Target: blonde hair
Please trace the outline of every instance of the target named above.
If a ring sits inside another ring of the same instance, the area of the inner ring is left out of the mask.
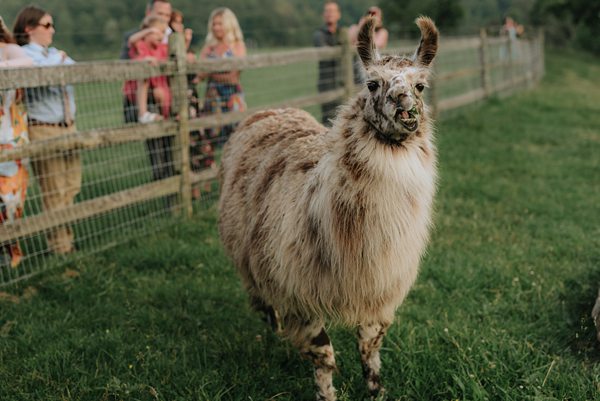
[[[243,35],[237,19],[234,13],[229,8],[221,7],[212,11],[209,18],[208,23],[207,35],[205,40],[207,45],[214,45],[218,43],[212,32],[212,26],[214,18],[218,16],[222,16],[224,31],[225,29],[225,35],[224,39],[226,43],[231,44],[243,42]]]
[[[166,22],[160,17],[152,15],[147,15],[143,20],[140,28],[142,29],[154,27],[160,29],[165,30],[168,28],[169,24]]]

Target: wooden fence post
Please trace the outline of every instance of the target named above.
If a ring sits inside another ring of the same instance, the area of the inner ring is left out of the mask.
[[[189,118],[188,111],[189,106],[187,92],[187,66],[185,42],[183,34],[174,32],[169,37],[169,51],[172,59],[176,60],[176,72],[172,78],[171,84],[172,98],[172,108],[177,113],[178,134],[176,135],[175,148],[180,150],[179,157],[175,157],[175,162],[180,171],[181,178],[179,191],[182,208],[182,216],[189,217],[193,214],[192,201],[190,159],[189,149],[190,145],[189,127],[188,122]]]
[[[488,43],[487,38],[487,33],[485,28],[480,28],[480,47],[479,52],[481,68],[481,84],[485,94],[486,99],[491,95],[490,74],[489,64],[487,61],[487,47]]]
[[[353,55],[355,54],[354,47],[350,43],[348,35],[347,28],[344,28],[340,31],[342,46],[341,65],[343,81],[344,93],[344,97],[346,101],[353,95],[355,87],[354,81],[353,64]]]

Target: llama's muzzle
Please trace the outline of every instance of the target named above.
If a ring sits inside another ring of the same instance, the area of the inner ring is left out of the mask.
[[[415,107],[410,110],[406,110],[400,107],[396,109],[395,115],[395,119],[399,121],[402,125],[406,129],[411,132],[416,130],[418,126],[418,113]]]

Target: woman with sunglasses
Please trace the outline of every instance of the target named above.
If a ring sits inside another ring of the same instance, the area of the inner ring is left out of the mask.
[[[28,109],[29,127],[29,135],[32,142],[47,140],[76,132],[74,121],[75,113],[74,91],[71,85],[30,88],[26,90],[26,104]],[[81,187],[81,164],[79,152],[66,151],[61,154],[40,157],[32,163],[42,194],[43,209],[47,212],[71,206]],[[52,44],[55,28],[52,16],[44,10],[34,6],[28,6],[21,10],[16,19],[13,30],[15,38],[37,66],[49,66],[74,64],[74,62],[65,52],[49,46]],[[73,232],[69,226],[61,226],[46,233],[49,250],[57,254],[65,254],[73,251]]]
[[[0,163],[0,231],[4,222],[11,222],[23,216],[24,206],[28,182],[27,160],[16,159]],[[27,116],[22,100],[23,95],[22,90],[9,89],[0,91],[0,151],[12,149],[26,145],[29,141],[28,137]],[[12,68],[30,66],[34,63],[15,42],[4,22],[0,16],[0,68]],[[22,258],[22,252],[17,240],[0,244],[0,267],[5,266],[17,267]]]

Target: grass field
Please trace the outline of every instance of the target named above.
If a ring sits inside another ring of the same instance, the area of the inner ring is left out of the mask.
[[[437,123],[441,173],[434,234],[419,277],[385,341],[382,352],[383,376],[392,400],[600,400],[600,351],[589,315],[600,283],[600,86],[600,60],[583,54],[547,54],[547,75],[538,89],[458,111]],[[51,272],[0,295],[0,400],[314,400],[311,368],[290,346],[274,337],[250,309],[235,272],[218,243],[215,208],[199,210],[194,219],[85,260],[69,264],[65,270]],[[366,400],[353,332],[342,327],[331,331],[340,371],[334,379],[342,401]]]

